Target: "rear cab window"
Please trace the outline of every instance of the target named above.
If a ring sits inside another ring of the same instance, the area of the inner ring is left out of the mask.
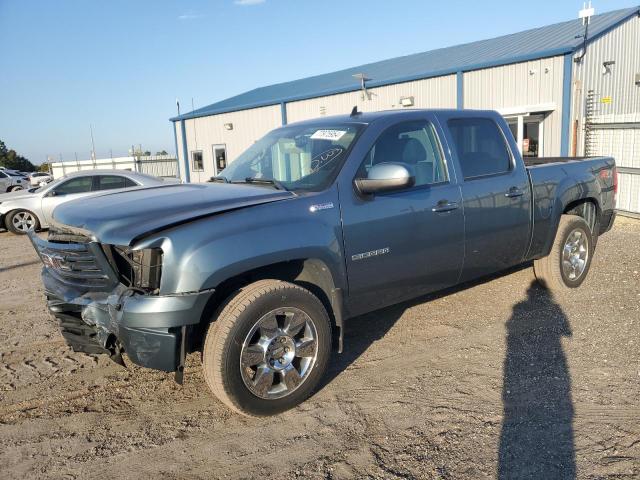
[[[486,118],[456,118],[448,120],[447,124],[454,141],[454,145],[462,172],[465,180],[509,172],[512,168],[512,157],[500,128],[493,120]]]

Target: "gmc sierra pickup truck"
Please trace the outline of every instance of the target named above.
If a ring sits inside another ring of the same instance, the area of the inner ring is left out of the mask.
[[[345,323],[351,317],[531,261],[538,280],[549,289],[570,291],[586,279],[598,237],[612,227],[617,183],[613,158],[539,160],[540,165],[526,166],[507,124],[497,112],[454,110],[405,110],[374,113],[359,113],[292,124],[276,129],[254,144],[208,184],[187,184],[142,188],[69,202],[57,207],[47,241],[30,232],[30,238],[44,264],[42,276],[50,311],[59,319],[64,337],[77,351],[108,354],[121,363],[123,352],[134,364],[175,373],[181,383],[186,354],[201,350],[204,375],[213,393],[235,411],[256,416],[276,414],[303,402],[318,384],[334,351],[342,352]]]

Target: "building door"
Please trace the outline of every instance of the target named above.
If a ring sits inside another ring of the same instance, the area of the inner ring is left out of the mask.
[[[212,145],[213,163],[214,163],[213,167],[214,175],[215,176],[219,175],[227,166],[227,158],[226,145],[222,144],[217,145]]]
[[[509,127],[518,145],[518,147],[523,157],[540,157],[544,156],[543,145],[543,115],[524,115],[510,116],[506,117]]]

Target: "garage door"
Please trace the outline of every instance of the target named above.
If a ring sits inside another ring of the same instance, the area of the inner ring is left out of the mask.
[[[595,155],[613,156],[616,160],[619,176],[619,185],[617,205],[618,209],[634,213],[640,214],[640,123],[636,122],[625,123],[599,124],[592,125],[593,131],[593,141],[589,152]]]

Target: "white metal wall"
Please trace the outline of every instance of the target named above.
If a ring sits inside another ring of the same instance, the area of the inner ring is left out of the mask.
[[[580,119],[578,145],[583,148],[583,120],[585,95],[590,90],[594,90],[598,95],[597,121],[609,122],[640,121],[640,86],[635,84],[635,75],[640,73],[640,17],[634,16],[616,28],[589,44],[586,55],[581,63],[573,63],[573,102],[572,118]],[[616,62],[606,70],[603,62]],[[601,102],[604,97],[610,97],[610,103]]]
[[[640,73],[640,17],[634,16],[589,45],[583,61],[573,66],[573,101],[572,120],[578,119],[577,140],[577,154],[584,155],[584,114],[586,93],[591,89],[595,92],[595,111],[592,121],[596,123],[640,123],[640,85],[636,85],[636,75]],[[612,128],[599,128],[593,131],[592,149],[596,155],[605,155],[614,157],[619,168],[619,181],[618,208],[640,214],[640,127],[632,128]],[[616,62],[607,68],[603,66],[605,62]]]
[[[358,110],[365,112],[402,108],[399,103],[401,97],[414,97],[414,108],[455,108],[457,99],[456,88],[456,75],[450,75],[441,77],[402,83],[387,86],[368,89],[370,99],[363,99],[361,91],[351,92],[292,102],[286,105],[288,123],[324,116],[349,114],[354,106],[358,106]]]
[[[190,176],[191,183],[205,182],[214,175],[214,163],[212,145],[226,144],[227,154],[227,162],[232,161],[252,144],[271,130],[281,125],[282,118],[280,105],[271,106],[235,112],[185,120],[185,125]],[[193,151],[203,151],[204,171],[194,171],[191,159]],[[181,174],[184,180],[184,165],[181,128],[179,121],[176,125],[176,129],[181,170]],[[232,130],[228,130],[224,124],[233,124]]]
[[[554,110],[544,118],[544,156],[559,156],[561,149],[561,130],[564,57],[555,57],[468,72],[464,73],[464,108],[473,109],[490,109],[523,113],[528,109],[535,108],[539,105],[553,105]]]

